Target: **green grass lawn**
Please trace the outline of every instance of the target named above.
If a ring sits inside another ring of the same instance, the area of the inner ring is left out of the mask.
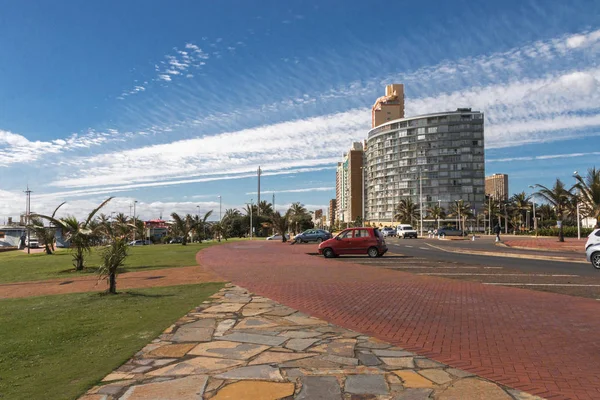
[[[0,283],[25,281],[82,276],[91,273],[95,273],[100,263],[99,249],[94,248],[86,260],[86,270],[81,272],[73,271],[71,250],[67,249],[62,249],[51,255],[40,253],[29,255],[20,251],[13,251],[0,253]],[[124,267],[120,272],[125,272],[172,267],[191,266],[196,265],[195,256],[199,250],[218,243],[219,242],[209,242],[200,244],[189,244],[185,246],[179,244],[140,246],[130,247]],[[229,242],[236,240],[231,238]],[[220,243],[228,243],[224,241]]]
[[[220,283],[203,284],[131,290],[117,295],[105,295],[96,293],[74,294],[16,299],[0,300],[0,399],[75,399],[113,370],[119,366],[178,319],[222,287]]]

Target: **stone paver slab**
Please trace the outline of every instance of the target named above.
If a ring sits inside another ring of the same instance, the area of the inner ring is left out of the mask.
[[[239,321],[236,325],[234,329],[236,330],[247,329],[262,329],[271,328],[277,326],[277,324],[272,322],[269,320],[262,318],[252,317],[248,317],[250,318],[245,318]]]
[[[442,368],[446,367],[446,365],[429,359],[421,358],[415,358],[415,363],[418,368]]]
[[[284,336],[285,337],[295,339],[299,339],[314,338],[322,335],[322,333],[317,331],[305,331],[299,330],[301,331],[288,331],[280,333],[280,336]]]
[[[212,306],[203,311],[209,313],[227,313],[236,312],[240,310],[244,305],[243,303],[223,303],[218,305]]]
[[[409,388],[432,388],[434,383],[413,371],[405,371],[399,370],[401,371],[394,371],[392,372],[402,379],[404,387]]]
[[[406,389],[401,392],[394,397],[393,400],[427,400],[431,399],[431,393],[434,391],[431,389],[420,388],[416,389]],[[485,400],[484,398],[480,400]],[[460,399],[455,399],[458,400]]]
[[[321,345],[314,349],[316,351],[321,351],[332,355],[344,357],[354,357],[354,349],[357,342],[355,339],[340,339]]]
[[[375,355],[367,353],[358,353],[358,358],[361,364],[369,366],[375,366],[381,364],[381,362]]]
[[[272,400],[281,399],[293,395],[295,387],[293,383],[256,382],[244,381],[240,381],[226,386],[219,390],[216,395],[210,400],[238,400],[242,399],[265,400]]]
[[[133,379],[135,375],[128,373],[113,372],[105,377],[105,378],[101,380],[104,382],[111,381],[124,380]]]
[[[236,321],[235,319],[227,319],[222,321],[221,321],[216,328],[214,334],[215,337],[219,337],[222,336],[230,329],[235,325]]]
[[[259,355],[259,356],[249,363],[249,365],[266,364],[277,364],[300,359],[312,357],[317,355],[313,353],[293,353],[266,351]]]
[[[182,357],[189,351],[197,345],[193,343],[183,343],[181,344],[175,344],[167,345],[163,346],[151,351],[145,355],[147,357],[158,358],[169,357],[167,358],[178,357]]]
[[[190,359],[149,372],[148,375],[153,376],[174,376],[181,375],[202,374],[217,370],[221,370],[238,366],[244,363],[242,361],[208,357],[195,357]]]
[[[284,380],[278,368],[267,365],[252,365],[254,366],[249,366],[233,369],[215,376],[216,378],[228,380],[232,379],[253,380],[259,380],[280,381]]]
[[[388,394],[388,389],[387,384],[383,375],[349,375],[346,379],[344,388],[346,393],[361,394],[383,395]]]
[[[437,384],[441,385],[448,383],[452,381],[452,377],[446,372],[442,370],[438,369],[425,369],[417,371],[418,373]]]
[[[235,332],[231,334],[225,335],[216,339],[219,340],[256,344],[272,346],[278,346],[287,340],[286,338],[282,337],[265,335],[248,333]]]
[[[133,386],[127,390],[120,400],[197,400],[202,398],[206,384],[208,380],[208,376],[198,375],[183,378],[161,382],[151,383]]]
[[[391,367],[398,368],[406,368],[411,369],[415,368],[414,361],[413,357],[381,357],[380,359],[387,365]]]
[[[212,328],[179,328],[170,340],[177,342],[206,342],[212,340],[212,335],[214,331]]]
[[[445,371],[453,376],[460,378],[471,377],[475,375],[469,372],[453,368],[447,368]]]
[[[382,357],[413,357],[417,355],[415,354],[407,351],[403,351],[385,350],[376,349],[372,351],[375,355]]]
[[[335,377],[308,376],[301,379],[302,387],[300,393],[296,396],[295,400],[335,400],[342,399],[342,395],[340,385]]]
[[[493,383],[475,378],[466,378],[456,382],[440,393],[437,397],[438,400],[452,400],[456,399],[467,400],[479,400],[483,399],[488,400],[512,400],[511,396],[509,395],[497,385]]]
[[[359,362],[358,359],[350,357],[344,357],[332,355],[326,355],[322,357],[324,360],[333,362],[338,364],[347,365],[358,365]]]
[[[242,360],[246,360],[268,349],[267,346],[245,343],[225,341],[214,341],[216,342],[201,343],[188,352],[189,355],[224,358]]]
[[[290,339],[285,345],[286,348],[297,351],[302,351],[306,349],[319,340],[320,339],[312,339],[308,338],[310,339]]]

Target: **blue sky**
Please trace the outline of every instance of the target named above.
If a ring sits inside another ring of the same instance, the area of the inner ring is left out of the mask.
[[[129,212],[129,204],[136,198],[142,218],[165,216],[173,212],[218,211],[218,195],[222,196],[223,208],[240,207],[256,197],[255,170],[260,164],[264,171],[262,190],[276,192],[276,204],[282,207],[299,200],[311,209],[323,207],[335,196],[335,162],[354,140],[363,140],[370,127],[370,107],[389,82],[405,83],[407,116],[471,106],[486,114],[486,173],[509,173],[511,193],[524,190],[534,183],[550,184],[557,176],[570,182],[572,173],[594,166],[600,154],[600,4],[596,1],[403,1],[380,4],[364,1],[237,1],[211,2],[192,1],[16,2],[2,2],[0,25],[0,222],[24,210],[24,188],[28,183],[34,192],[32,209],[41,213],[66,200],[63,214],[82,214],[110,194],[118,196],[105,211]]]

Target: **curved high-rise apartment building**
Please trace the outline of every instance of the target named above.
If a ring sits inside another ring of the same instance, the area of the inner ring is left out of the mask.
[[[411,198],[419,207],[419,184],[422,184],[423,211],[439,203],[447,212],[450,204],[457,200],[467,201],[476,212],[482,211],[485,194],[484,143],[484,122],[483,113],[469,109],[458,109],[452,112],[435,113],[390,121],[373,128],[368,135],[366,150],[366,196],[365,207],[366,219],[372,222],[388,223],[393,221],[394,211],[401,199]]]

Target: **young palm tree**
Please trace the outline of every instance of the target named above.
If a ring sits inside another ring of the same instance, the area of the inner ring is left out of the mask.
[[[80,271],[84,269],[85,254],[89,253],[91,248],[91,244],[94,237],[98,232],[94,230],[93,222],[96,213],[110,201],[114,197],[109,197],[90,213],[85,221],[79,221],[73,216],[57,219],[52,216],[48,216],[36,214],[33,216],[48,220],[53,223],[56,227],[60,227],[63,231],[73,250],[73,261],[76,271]]]
[[[287,215],[289,211],[289,216],[291,220],[292,226],[294,226],[294,235],[298,233],[300,224],[303,220],[310,219],[310,215],[305,207],[299,202],[294,202],[286,213]]]
[[[548,204],[542,204],[536,207],[536,213],[540,218],[540,226],[543,226],[544,222],[544,221],[548,221],[554,218],[555,216],[554,211],[550,205]]]
[[[396,212],[394,216],[394,219],[406,224],[412,224],[413,220],[419,218],[419,208],[417,204],[413,202],[410,198],[400,200],[396,208]]]
[[[522,225],[523,221],[525,221],[527,211],[531,209],[530,197],[525,192],[521,192],[513,195],[510,199],[510,205],[513,212],[514,216],[519,218],[513,218],[514,222],[516,223],[515,227],[516,229],[518,225]]]
[[[106,277],[109,284],[109,293],[116,294],[116,279],[118,268],[122,266],[127,256],[127,237],[115,237],[113,236],[110,241],[110,245],[102,251],[102,264],[98,271],[100,277]]]
[[[282,242],[287,242],[286,234],[289,228],[291,209],[283,215],[279,212],[274,212],[272,216],[273,226],[276,232],[282,236]]]
[[[450,216],[454,216],[458,217],[459,221],[459,225],[458,229],[464,231],[466,223],[466,218],[472,216],[471,205],[467,203],[462,200],[456,200],[450,207]]]
[[[202,238],[205,236],[204,233],[207,227],[207,222],[208,218],[212,215],[213,211],[211,210],[207,212],[206,212],[203,217],[198,216],[194,216],[194,223],[195,227],[194,229],[195,233],[198,238]],[[225,219],[227,215],[227,213],[224,218]],[[201,242],[202,240],[203,239],[198,240]]]
[[[575,175],[577,182],[574,188],[578,190],[579,194],[578,195],[581,203],[580,210],[582,214],[596,219],[597,222],[600,222],[600,169],[592,168],[588,169],[586,177],[583,177],[577,174]]]
[[[560,179],[556,179],[555,185],[551,188],[537,184],[536,187],[540,188],[536,195],[538,195],[547,201],[553,208],[558,220],[561,221],[559,228],[559,241],[564,243],[563,226],[562,221],[567,209],[569,200],[572,196],[571,192],[567,190],[564,184]]]
[[[171,230],[173,234],[182,237],[182,245],[186,245],[189,238],[189,233],[195,229],[196,225],[192,216],[188,214],[183,218],[176,213],[174,211],[171,215],[174,221],[173,225],[171,226]]]
[[[44,227],[43,220],[40,218],[32,218],[32,227],[39,241],[44,244],[46,254],[49,255],[53,254],[54,250],[55,229],[51,227]],[[55,218],[55,215],[59,208],[67,202],[63,202],[55,208],[55,209],[50,217]]]
[[[436,227],[439,225],[438,221],[445,218],[446,214],[444,208],[439,206],[439,204],[437,204],[431,207],[430,207],[426,210],[429,218],[433,218],[435,219]]]

